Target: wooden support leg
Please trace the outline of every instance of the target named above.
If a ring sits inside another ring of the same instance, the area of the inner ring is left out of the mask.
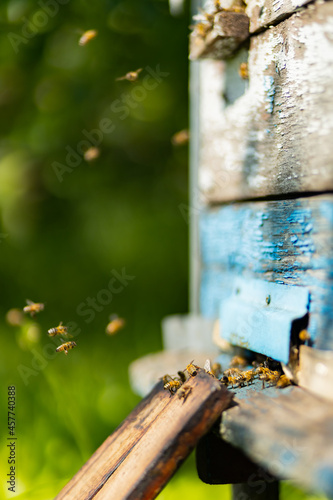
[[[279,500],[279,481],[266,481],[262,479],[257,481],[236,484],[232,485],[233,491],[233,500]]]

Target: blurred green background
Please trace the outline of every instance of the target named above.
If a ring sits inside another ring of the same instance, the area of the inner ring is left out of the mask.
[[[188,227],[177,206],[188,202],[188,152],[186,146],[174,147],[170,139],[174,133],[188,127],[188,49],[189,1],[185,2],[185,11],[176,18],[170,14],[167,0],[106,0],[94,3],[88,0],[40,0],[2,0],[0,8],[0,107],[0,276],[1,288],[0,315],[1,331],[0,374],[2,383],[1,414],[6,422],[8,385],[16,385],[17,491],[20,499],[51,500],[103,441],[129,413],[140,399],[131,392],[128,380],[128,364],[134,359],[161,349],[160,321],[165,315],[188,312]],[[161,500],[176,498],[230,498],[230,486],[206,486],[196,477],[193,455],[160,494]],[[65,162],[68,151],[77,151],[80,141],[87,139],[83,132],[98,129],[102,119],[112,120],[114,131],[105,134],[99,146],[100,157],[89,163],[76,155],[77,167]],[[71,324],[77,347],[67,355],[54,353],[55,346],[46,331],[60,323]],[[102,304],[101,290],[106,289],[114,271],[122,274],[123,270],[133,278],[124,289]],[[8,318],[7,312],[13,308],[23,308],[26,298],[45,303],[45,310],[33,318]],[[113,337],[105,335],[105,327],[112,312],[126,318],[126,328]],[[144,79],[149,73],[148,67],[166,73],[154,88],[142,90]],[[116,81],[119,76],[142,67],[138,82]],[[98,30],[98,36],[82,47],[78,43],[80,36],[88,29]],[[0,455],[1,478],[8,474],[7,449],[2,445]],[[98,310],[92,315],[84,315],[89,297],[96,300]],[[13,498],[2,482],[1,498]],[[127,100],[126,111],[119,112],[119,101]]]

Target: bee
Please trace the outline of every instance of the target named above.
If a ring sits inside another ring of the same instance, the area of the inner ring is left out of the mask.
[[[246,370],[248,371],[243,371],[241,375],[244,381],[248,385],[252,382],[253,382],[255,375],[254,370]]]
[[[211,360],[207,359],[204,366],[204,370],[207,371],[205,372],[214,377],[215,377],[215,375],[212,370],[211,367],[210,361]]]
[[[227,377],[228,382],[227,383],[226,385],[231,385],[233,389],[234,387],[236,388],[240,386],[244,385],[244,383],[241,374],[237,374],[235,375],[231,375]]]
[[[224,371],[224,375],[228,377],[231,376],[239,375],[241,374],[241,370],[237,368],[230,368]]]
[[[255,376],[256,374],[259,378],[261,374],[262,376],[270,371],[268,367],[265,367],[261,364],[259,364],[254,370]]]
[[[88,162],[92,161],[98,158],[100,154],[100,150],[96,147],[89,147],[84,153],[84,160]]]
[[[28,305],[23,308],[23,311],[26,313],[30,313],[30,314],[32,317],[37,313],[43,310],[44,310],[44,304],[42,303],[35,303],[30,300],[27,299],[26,301]]]
[[[216,378],[221,374],[222,370],[221,364],[217,362],[216,362],[212,364],[211,370]]]
[[[169,390],[170,394],[172,395],[180,388],[182,384],[181,381],[180,381],[176,379],[172,379],[167,381],[164,383],[164,388],[165,390]],[[164,376],[163,379],[164,381]]]
[[[242,62],[239,67],[238,73],[242,79],[247,80],[249,78],[248,69],[248,63],[244,62]]]
[[[134,71],[132,71],[125,74],[124,76],[116,78],[116,81],[127,80],[133,82],[138,80],[139,76],[139,74],[142,70],[142,68],[141,68]]]
[[[97,30],[88,30],[83,33],[78,42],[80,46],[83,46],[87,44],[91,40],[96,37],[98,33]]]
[[[245,358],[241,356],[235,356],[231,359],[230,363],[230,367],[241,367],[239,368],[246,366],[247,362]]]
[[[267,368],[268,371],[263,373],[259,375],[259,379],[262,380],[263,386],[262,384],[262,389],[264,389],[265,385],[265,381],[271,383],[271,385],[276,384],[280,376],[280,372],[276,371],[272,371],[268,369]]]
[[[179,399],[183,398],[183,403],[184,403],[189,395],[192,391],[192,387],[188,386],[189,385],[184,385],[179,389],[177,393]]]
[[[276,384],[276,387],[281,388],[283,388],[287,386],[291,385],[291,381],[290,380],[285,374],[281,375]]]
[[[182,383],[186,382],[186,376],[184,372],[183,371],[179,371],[177,372],[178,374],[179,379]]]
[[[187,365],[186,370],[191,377],[193,377],[197,375],[197,370],[200,368],[197,366],[192,364],[194,360],[193,360]]]
[[[64,351],[64,352],[67,356],[68,352],[68,350],[72,349],[77,346],[76,342],[72,341],[70,341],[62,344],[58,347],[56,348],[56,352],[59,352]]]
[[[299,339],[303,342],[304,342],[310,339],[311,337],[309,333],[306,329],[303,329],[299,334]]]
[[[53,337],[57,335],[69,335],[68,333],[67,326],[63,326],[62,322],[60,322],[58,326],[50,329],[48,331],[48,335],[51,337]]]
[[[189,140],[190,135],[188,129],[184,129],[174,134],[171,139],[171,143],[175,146],[179,146],[187,144]]]
[[[116,315],[112,315],[109,317],[110,321],[106,327],[106,333],[110,335],[114,335],[116,333],[125,326],[125,320],[121,318]]]

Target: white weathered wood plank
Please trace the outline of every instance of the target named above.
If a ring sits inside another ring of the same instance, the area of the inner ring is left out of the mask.
[[[201,146],[199,165],[199,189],[204,202],[213,203],[247,198],[298,192],[331,190],[333,186],[333,143],[330,138],[333,132],[333,2],[315,4],[303,11],[295,14],[280,24],[252,38],[249,55],[249,82],[242,95],[228,105],[224,96],[228,96],[228,87],[235,87],[240,78],[235,67],[233,81],[228,72],[229,63],[207,60],[200,62],[201,86],[200,110]]]

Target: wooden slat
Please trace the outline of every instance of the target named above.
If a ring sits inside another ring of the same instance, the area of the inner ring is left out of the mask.
[[[234,398],[238,405],[224,413],[221,429],[222,437],[230,443],[242,449],[252,460],[264,466],[276,477],[292,479],[304,488],[320,491],[331,497],[333,493],[333,436],[332,431],[333,405],[309,393],[298,387],[293,387],[288,390],[281,390],[280,394],[276,388],[272,398],[269,394],[271,389],[253,392],[253,396],[243,399]]]
[[[310,320],[308,329],[315,347],[322,349],[333,349],[333,277],[331,272],[333,264],[333,196],[326,195],[293,200],[241,203],[208,210],[201,215],[201,247],[202,261],[201,308],[203,315],[214,318],[219,316],[220,303],[228,297],[235,277],[240,276],[272,282],[306,287],[310,293]]]
[[[199,189],[206,202],[212,203],[272,195],[333,190],[333,170],[332,166],[333,144],[330,138],[333,132],[333,39],[332,34],[333,2],[322,4],[314,4],[307,9],[292,16],[271,29],[251,38],[249,57],[249,80],[243,94],[228,105],[223,96],[228,96],[228,88],[235,88],[241,80],[237,67],[218,61],[207,60],[200,62],[201,83],[200,111],[201,145],[199,175]]]
[[[250,17],[250,32],[254,33],[267,27],[277,23],[293,13],[298,9],[307,5],[312,0],[247,0],[246,14]]]
[[[200,438],[212,425],[221,413],[230,403],[232,396],[218,381],[200,369],[198,374],[186,382],[192,389],[186,400],[179,399],[176,394],[172,396],[164,390],[162,382],[158,383],[153,390],[133,411],[113,434],[108,438],[57,496],[57,500],[78,499],[82,500],[95,499],[153,499],[192,450]]]

